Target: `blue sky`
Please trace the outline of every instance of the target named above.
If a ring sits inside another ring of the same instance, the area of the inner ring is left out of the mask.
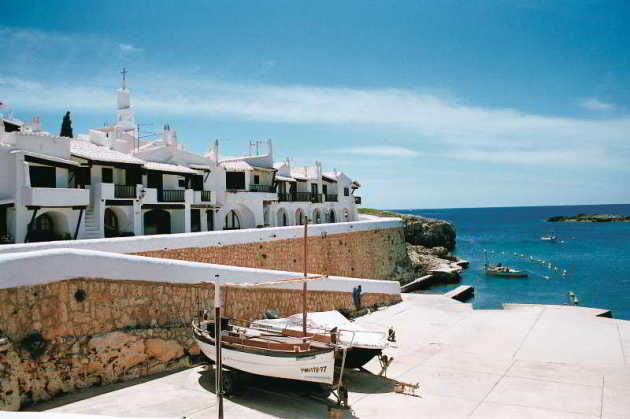
[[[360,190],[365,206],[385,208],[426,208],[630,202],[630,1],[605,1],[372,1],[324,2],[275,1],[259,2],[126,1],[86,2],[4,0],[0,17],[0,40],[4,52],[0,72],[0,99],[9,103],[21,120],[40,115],[45,129],[57,134],[64,111],[71,110],[76,134],[112,121],[121,66],[129,69],[128,79],[138,120],[155,130],[168,121],[190,151],[205,151],[212,140],[220,138],[222,155],[245,154],[249,140],[273,138],[277,159],[291,157],[300,165],[321,159],[326,169],[340,168],[365,186]]]

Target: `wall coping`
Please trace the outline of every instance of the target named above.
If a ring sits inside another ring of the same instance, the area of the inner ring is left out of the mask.
[[[235,283],[276,281],[280,279],[299,278],[304,274],[293,272],[251,268],[130,255],[107,252],[67,248],[61,248],[0,255],[0,289],[47,284],[74,278],[101,278],[115,280],[158,282],[177,284],[197,284],[213,281],[217,273],[222,281]],[[361,284],[363,293],[401,294],[398,281],[375,280],[371,279],[330,276],[327,280],[310,281],[308,285],[309,290],[351,292],[354,287]],[[269,285],[270,288],[301,289],[302,284]]]
[[[46,242],[5,245],[0,245],[0,255],[15,253],[67,248],[118,253],[133,253],[162,250],[222,246],[260,242],[264,242],[302,238],[304,226],[288,226],[286,227],[272,227],[225,231],[219,231],[142,236],[115,238]],[[312,237],[366,231],[402,228],[402,219],[381,217],[376,219],[337,223],[317,224],[309,224],[307,236]]]

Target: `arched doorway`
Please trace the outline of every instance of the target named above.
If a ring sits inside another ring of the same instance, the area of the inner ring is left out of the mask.
[[[330,209],[329,213],[328,214],[328,222],[331,223],[335,223],[336,221],[336,215],[333,209]]]
[[[224,224],[224,230],[235,230],[240,229],[240,221],[237,213],[233,210],[231,210],[225,215]]]
[[[72,239],[68,225],[67,217],[62,212],[54,211],[47,211],[36,218],[31,226],[32,230],[28,236],[28,242],[36,242],[60,240],[68,240]]]
[[[167,211],[159,209],[154,209],[145,213],[144,218],[144,235],[163,234],[171,234],[171,220],[170,213]]]
[[[106,208],[104,215],[104,233],[105,237],[115,237],[119,236],[120,232],[119,227],[119,221],[117,216],[115,212],[110,208]]]
[[[316,224],[320,224],[321,222],[321,213],[320,209],[317,208],[313,210],[313,222]]]
[[[296,211],[295,217],[296,221],[296,225],[304,225],[305,220],[304,219],[304,212],[302,209],[298,208]]]
[[[280,226],[288,226],[288,216],[287,211],[283,208],[282,208],[278,210],[277,215],[277,225]]]
[[[214,213],[212,210],[208,210],[206,211],[207,225],[207,231],[213,231],[214,229]]]

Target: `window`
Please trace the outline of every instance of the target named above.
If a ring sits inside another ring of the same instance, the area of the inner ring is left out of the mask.
[[[126,169],[126,185],[132,186],[134,185],[141,184],[142,182],[142,176],[140,170],[136,169]]]
[[[346,187],[344,189],[344,196],[349,196],[349,189],[350,188]]]
[[[327,185],[323,185],[322,188],[322,194],[326,195],[327,193]]]
[[[258,175],[254,175],[254,184],[255,184],[259,185],[260,183],[260,176]]]
[[[230,190],[234,190],[245,189],[245,172],[226,172],[226,189]]]
[[[102,183],[113,183],[113,169],[111,168],[102,168]]]
[[[178,179],[178,184],[179,188],[187,189],[186,188],[186,179],[182,178]]]
[[[311,190],[312,194],[317,195],[318,193],[318,184],[311,184]]]
[[[53,223],[51,217],[47,214],[43,214],[36,218],[35,223],[35,230],[45,232],[51,232],[53,228]]]
[[[91,183],[91,171],[90,167],[81,167],[78,169],[77,176],[77,185],[82,186],[90,185]]]
[[[162,189],[163,183],[162,173],[150,172],[149,172],[148,175],[147,179],[148,187],[151,188]]]
[[[31,185],[31,187],[37,187],[56,188],[56,172],[55,167],[45,166],[29,166],[29,170]]]
[[[191,232],[200,232],[201,230],[201,211],[198,209],[191,209]]]
[[[191,188],[196,191],[202,191],[203,189],[203,176],[201,175],[193,175],[191,179]]]
[[[6,206],[2,206],[1,208],[0,206],[0,240],[2,240],[2,236],[5,236],[7,233],[7,208]]]
[[[230,212],[226,214],[224,222],[224,230],[233,230],[240,229],[240,222],[238,216],[233,209]]]

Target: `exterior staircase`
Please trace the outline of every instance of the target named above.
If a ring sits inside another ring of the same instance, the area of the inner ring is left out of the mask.
[[[86,239],[90,239],[103,238],[99,228],[99,221],[96,213],[93,207],[88,207],[85,212],[85,216],[84,235],[82,238]]]

